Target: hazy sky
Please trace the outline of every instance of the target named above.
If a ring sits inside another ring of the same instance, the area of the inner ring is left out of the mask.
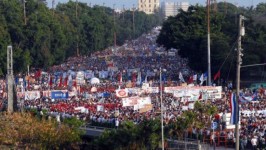
[[[115,7],[119,9],[123,8],[123,5],[125,5],[125,8],[129,8],[133,7],[133,5],[137,6],[138,0],[78,0],[80,2],[87,3],[89,6],[90,2],[92,6],[95,5],[103,5],[104,2],[106,4],[104,5],[112,8],[114,3],[115,5]],[[266,3],[266,0],[227,0],[225,1],[229,2],[239,6],[252,6],[252,5],[256,6],[257,4],[262,2]],[[205,5],[205,4],[207,0],[160,0],[162,3],[162,1],[175,2],[181,2],[183,1],[188,2],[193,5],[197,4]],[[69,1],[70,0],[55,0],[55,4],[59,3],[65,3]],[[47,0],[49,8],[50,7],[52,6],[52,0]],[[221,2],[226,0],[215,0],[218,2]],[[72,0],[72,1],[76,1],[77,0]]]

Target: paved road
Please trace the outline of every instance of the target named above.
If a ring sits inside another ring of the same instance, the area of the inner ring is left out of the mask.
[[[234,148],[229,148],[223,147],[219,146],[221,147],[216,147],[215,150],[234,150]],[[213,146],[210,146],[209,150],[214,150]]]
[[[92,127],[81,127],[80,129],[85,131],[85,135],[88,136],[97,137],[101,135],[104,131],[104,129],[108,129],[106,128]]]

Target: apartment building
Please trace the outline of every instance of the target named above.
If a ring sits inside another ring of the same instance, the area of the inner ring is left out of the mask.
[[[145,12],[147,14],[152,14],[159,10],[160,4],[160,0],[138,0],[138,10],[141,11]]]
[[[183,11],[187,11],[189,6],[189,3],[187,2],[179,2],[181,3],[175,2],[163,2],[162,5],[162,11],[164,15],[165,19],[166,18],[170,16],[174,16],[178,14],[179,9],[182,9]]]

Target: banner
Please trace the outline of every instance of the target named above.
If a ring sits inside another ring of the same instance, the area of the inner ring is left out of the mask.
[[[151,98],[149,97],[142,97],[138,99],[138,105],[143,106],[147,104],[151,104]]]
[[[84,78],[86,79],[90,79],[94,77],[94,72],[93,72],[90,70],[86,71],[84,74]]]
[[[34,100],[40,98],[40,91],[26,91],[25,94],[25,100]]]
[[[214,86],[204,86],[196,87],[182,86],[178,86],[176,87],[165,87],[165,93],[172,93],[174,97],[190,97],[192,98],[190,99],[197,100],[201,92],[205,97],[202,99],[221,99],[222,97],[222,87],[220,86],[212,87]]]
[[[83,71],[79,71],[78,73],[77,71],[76,78],[77,85],[81,85],[85,84],[84,76],[84,72]]]
[[[51,91],[42,91],[43,97],[51,97]]]
[[[102,112],[104,111],[104,106],[102,105],[97,105],[97,111]]]
[[[19,99],[23,99],[25,95],[25,92],[17,92],[17,98]],[[1,92],[0,91],[0,93],[1,93]]]
[[[51,98],[54,99],[67,99],[68,97],[68,91],[66,90],[55,90],[51,91]]]
[[[143,113],[149,111],[153,109],[153,105],[151,104],[148,104],[144,105],[144,107],[139,109],[139,113]]]
[[[142,90],[139,88],[126,88],[128,91],[128,93],[133,94],[139,94],[137,95],[141,94]]]
[[[122,106],[124,107],[137,105],[138,104],[138,100],[141,98],[137,96],[134,97],[124,98],[122,98]]]
[[[134,110],[135,108],[136,110],[142,108],[147,104],[151,104],[151,98],[149,97],[142,97],[134,96],[136,97],[123,98],[122,101],[123,107],[132,106],[134,106]],[[137,105],[139,106],[136,106]]]
[[[144,90],[146,93],[159,93],[159,87],[149,87]]]
[[[122,98],[123,97],[127,97],[128,95],[128,90],[126,89],[117,89],[116,92],[116,96]]]

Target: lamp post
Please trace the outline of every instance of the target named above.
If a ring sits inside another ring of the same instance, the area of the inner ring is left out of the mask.
[[[6,75],[7,79],[7,87],[8,93],[7,91],[8,97],[8,105],[7,112],[9,113],[13,113],[14,111],[14,96],[13,98],[14,90],[14,85],[13,68],[13,50],[11,45],[10,44],[7,48],[7,77]]]
[[[160,67],[160,97],[161,109],[160,107],[161,111],[161,134],[162,142],[161,140],[162,144],[162,150],[164,150],[164,132],[163,117],[163,104],[162,97],[163,99],[162,94],[162,89],[163,91],[162,84],[162,71]]]
[[[207,0],[207,45],[208,49],[207,47],[208,59],[208,71],[207,82],[210,87],[211,83],[211,64],[210,49],[210,0]]]
[[[24,25],[28,24],[27,23],[26,16],[26,0],[23,0],[23,6],[24,20]]]
[[[115,4],[113,4],[113,17],[114,31],[114,50],[116,50],[116,29],[115,16]]]
[[[243,24],[244,16],[240,15],[239,18],[239,32],[238,39],[237,56],[237,62],[236,79],[236,111],[236,121],[237,119],[235,126],[236,143],[235,148],[237,150],[239,150],[239,102],[238,104],[239,100],[240,86],[240,70],[242,62],[241,56],[243,56],[242,51],[244,50],[241,47],[241,37],[244,36],[245,32],[244,31],[244,26]]]
[[[76,55],[79,56],[79,28],[78,15],[78,0],[76,0],[76,6],[75,11],[76,21],[78,25],[77,33],[76,38],[77,41],[76,46]]]
[[[135,5],[133,3],[133,8],[132,13],[133,13],[132,17],[133,17],[132,23],[133,29],[133,41],[135,38]]]

